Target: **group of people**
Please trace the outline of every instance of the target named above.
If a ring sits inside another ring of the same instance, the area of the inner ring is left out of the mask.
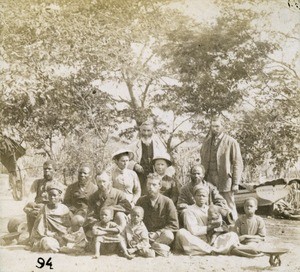
[[[34,199],[25,206],[24,210],[27,215],[28,227],[30,234],[29,244],[32,250],[37,251],[63,252],[69,254],[83,254],[90,251],[94,252],[94,258],[98,258],[100,254],[119,253],[129,259],[139,256],[147,257],[168,256],[171,249],[191,255],[218,254],[235,254],[245,256],[256,256],[258,253],[252,245],[263,241],[266,233],[264,221],[256,215],[257,201],[252,198],[246,200],[244,206],[245,214],[238,218],[233,195],[237,191],[243,168],[242,159],[237,141],[222,131],[220,119],[211,122],[211,132],[202,145],[201,154],[201,165],[193,165],[190,170],[190,181],[179,189],[179,182],[171,175],[172,161],[163,144],[158,137],[153,134],[153,124],[147,120],[140,127],[140,138],[126,149],[120,149],[111,156],[115,166],[93,175],[91,166],[85,162],[80,165],[78,171],[78,181],[65,188],[63,184],[54,179],[56,165],[54,161],[46,161],[43,166],[44,178],[34,181],[31,187],[31,192]]]

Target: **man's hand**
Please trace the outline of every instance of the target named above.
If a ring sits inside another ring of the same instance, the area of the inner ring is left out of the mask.
[[[35,209],[34,208],[31,212],[31,213],[33,216],[37,216],[39,214],[39,210]]]
[[[138,173],[144,173],[144,169],[143,168],[140,164],[136,163],[134,167],[134,170]]]
[[[154,241],[159,237],[157,233],[155,232],[149,232],[149,239],[152,241]]]
[[[47,236],[49,237],[53,237],[53,239],[56,235],[56,233],[48,230],[46,233]]]
[[[232,191],[235,193],[237,193],[239,189],[239,186],[237,185],[233,185],[232,187]]]
[[[181,209],[186,209],[188,206],[188,204],[184,203],[182,203],[178,205],[178,209],[183,210]]]
[[[241,242],[247,239],[247,236],[245,235],[243,235],[239,237],[239,241]]]

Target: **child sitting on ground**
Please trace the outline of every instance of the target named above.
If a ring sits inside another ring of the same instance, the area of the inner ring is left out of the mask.
[[[92,232],[95,237],[95,254],[93,258],[95,258],[95,259],[100,257],[100,252],[102,244],[109,244],[114,243],[121,244],[120,230],[120,226],[118,225],[114,222],[112,222],[113,218],[114,210],[108,207],[103,207],[100,211],[100,222],[96,222],[92,228]],[[132,259],[132,255],[131,257],[127,252],[128,251],[124,251],[124,255],[129,259]]]
[[[62,239],[65,241],[66,245],[62,247],[61,246],[60,252],[66,253],[69,254],[78,254],[83,253],[87,242],[85,234],[82,226],[84,225],[85,219],[80,215],[76,215],[71,218],[71,227],[68,228],[67,233],[62,236]]]
[[[207,240],[210,245],[212,245],[215,241],[217,237],[221,234],[229,232],[229,229],[227,225],[223,220],[221,212],[220,207],[215,205],[210,205],[208,209],[208,223]],[[210,226],[214,226],[214,228],[210,228]]]
[[[244,209],[245,215],[241,215],[236,221],[235,226],[236,231],[239,236],[239,240],[241,245],[234,249],[237,255],[247,256],[251,257],[260,256],[258,249],[259,243],[265,240],[266,233],[266,229],[265,224],[262,218],[256,215],[255,212],[258,206],[257,199],[250,197],[245,200],[244,205]]]
[[[143,208],[139,206],[135,206],[132,210],[130,214],[131,216],[131,220],[127,225],[124,231],[124,239],[121,244],[121,246],[124,252],[127,250],[127,253],[134,257],[134,255],[145,257],[155,257],[155,251],[150,248],[149,238],[147,229],[143,222],[144,212]],[[127,248],[127,244],[128,246],[130,248]]]

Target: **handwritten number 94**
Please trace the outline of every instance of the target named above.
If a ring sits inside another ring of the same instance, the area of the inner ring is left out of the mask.
[[[46,263],[45,260],[42,258],[40,257],[37,259],[38,265],[36,265],[37,268],[41,268],[40,269],[44,267],[45,265],[50,267],[50,269],[53,269],[52,264],[51,256],[47,261]]]

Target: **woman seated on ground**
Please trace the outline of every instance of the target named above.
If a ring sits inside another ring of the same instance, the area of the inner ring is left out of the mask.
[[[189,206],[184,214],[184,229],[181,229],[177,232],[175,246],[176,249],[182,251],[186,254],[191,255],[220,254],[229,254],[232,248],[237,245],[239,242],[237,234],[233,232],[229,232],[220,234],[213,240],[211,244],[208,242],[207,235],[212,231],[220,227],[219,221],[213,221],[208,225],[208,204],[207,206],[209,192],[208,188],[199,184],[194,187],[193,194],[196,204]]]
[[[39,213],[35,222],[30,238],[30,242],[33,251],[46,251],[55,253],[59,251],[61,246],[62,236],[67,233],[67,229],[70,225],[71,214],[68,207],[61,203],[62,199],[62,191],[60,183],[52,183],[47,189],[49,201],[47,205],[46,203]]]
[[[174,203],[176,206],[178,200],[179,192],[176,180],[172,177],[166,174],[167,168],[171,166],[172,164],[170,156],[168,153],[166,153],[154,157],[152,161],[153,166],[156,173],[161,176],[162,182],[162,187],[160,191],[162,194],[170,198]]]
[[[133,158],[133,154],[130,150],[121,149],[114,153],[112,157],[116,165],[111,171],[111,176],[114,188],[118,189],[124,192],[126,196],[126,199],[130,202],[133,207],[141,195],[141,188],[139,179],[137,175],[133,170],[127,169],[128,162]]]

